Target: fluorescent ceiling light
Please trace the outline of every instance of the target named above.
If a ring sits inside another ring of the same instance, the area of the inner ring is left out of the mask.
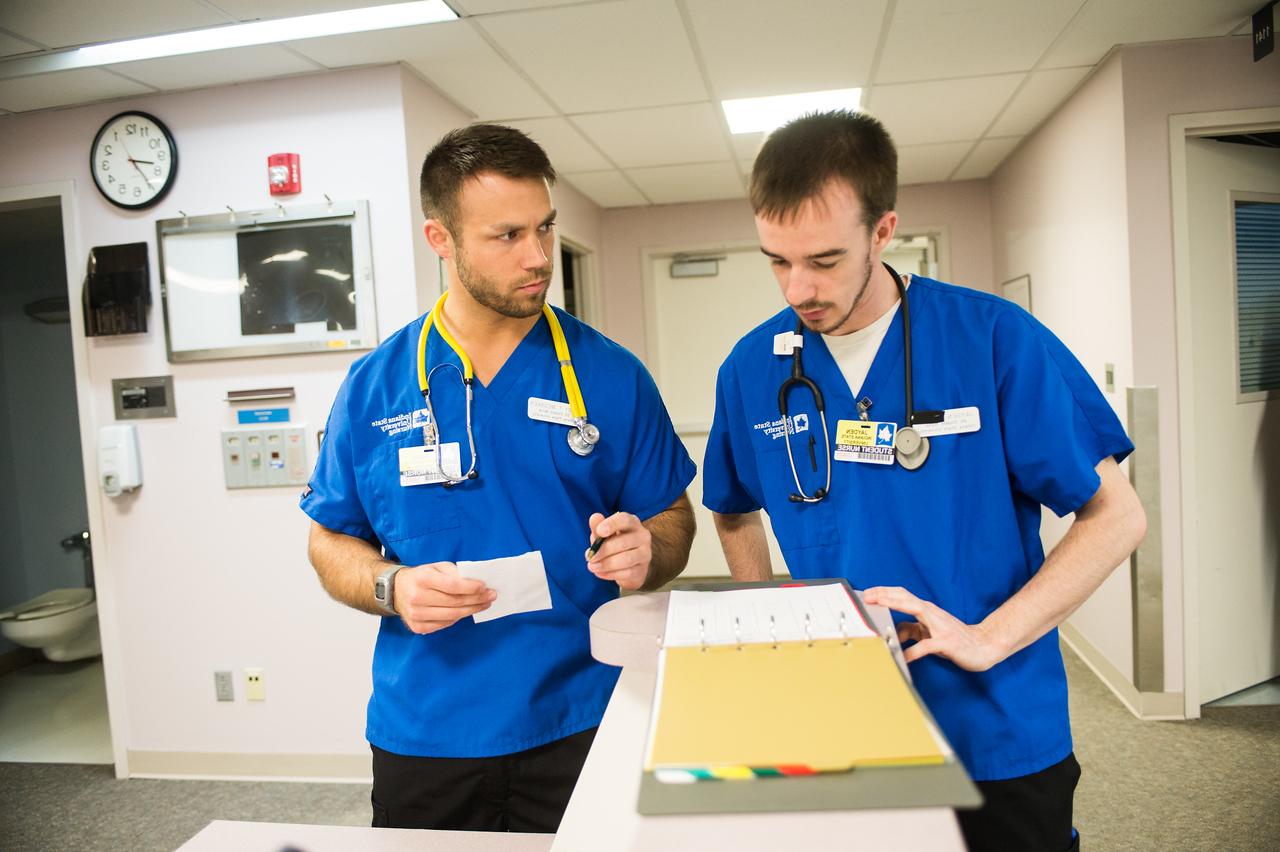
[[[839,109],[859,110],[861,96],[861,88],[852,88],[775,96],[722,100],[722,105],[731,133],[735,134],[771,131],[804,114]]]
[[[0,64],[0,79],[46,72],[98,66],[257,45],[280,43],[327,36],[381,30],[456,20],[458,16],[443,0],[420,0],[372,7],[214,27],[191,31],[114,42],[32,57],[21,57]]]

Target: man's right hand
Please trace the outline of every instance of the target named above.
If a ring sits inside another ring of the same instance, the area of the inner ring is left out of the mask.
[[[497,595],[496,591],[487,588],[482,580],[459,577],[455,563],[437,562],[402,569],[395,575],[393,597],[394,607],[410,631],[419,634],[428,634],[447,628],[459,620],[488,608]]]

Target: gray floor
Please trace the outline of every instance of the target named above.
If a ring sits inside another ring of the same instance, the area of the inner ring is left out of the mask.
[[[1280,848],[1280,706],[1209,706],[1202,719],[1188,722],[1143,723],[1133,717],[1070,651],[1066,652],[1077,754],[1085,772],[1076,797],[1076,821],[1081,830],[1084,849],[1120,852],[1131,850],[1274,850]],[[57,850],[171,852],[214,819],[357,825],[369,824],[368,785],[190,781],[116,780],[109,766],[0,763],[0,850]]]

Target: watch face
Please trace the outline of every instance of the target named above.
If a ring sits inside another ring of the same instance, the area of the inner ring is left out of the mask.
[[[177,150],[172,136],[166,126],[153,116],[139,112],[124,112],[108,120],[99,131],[91,149],[91,173],[100,192],[115,205],[129,209],[142,209],[157,203],[168,191],[177,176]]]

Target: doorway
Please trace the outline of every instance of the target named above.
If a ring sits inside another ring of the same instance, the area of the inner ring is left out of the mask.
[[[1280,532],[1275,523],[1280,508],[1280,323],[1280,148],[1250,142],[1245,136],[1263,139],[1280,127],[1280,114],[1265,124],[1234,125],[1239,115],[1180,117],[1185,126],[1173,128],[1184,151],[1184,167],[1174,171],[1184,177],[1185,207],[1174,212],[1181,270],[1178,287],[1185,577],[1187,716],[1198,716],[1202,706],[1276,679],[1280,671]]]
[[[0,203],[0,347],[0,517],[6,518],[4,535],[0,537],[0,610],[12,610],[56,590],[83,590],[94,586],[71,323],[73,312],[69,304],[62,199],[52,195]],[[102,658],[99,653],[69,662],[50,662],[40,651],[0,638],[0,761],[111,764],[113,759]]]

